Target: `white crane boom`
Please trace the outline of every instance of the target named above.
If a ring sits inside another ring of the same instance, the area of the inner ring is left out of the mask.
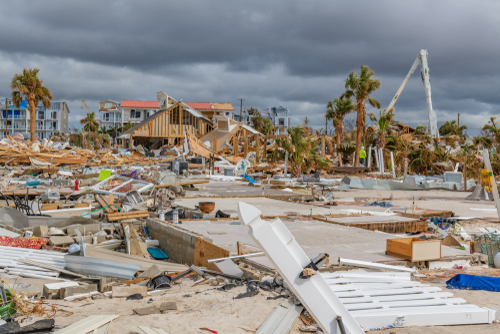
[[[396,93],[394,97],[386,110],[390,110],[394,105],[409,80],[415,71],[419,64],[421,67],[421,74],[426,96],[427,106],[429,118],[429,134],[433,137],[439,138],[439,134],[437,126],[437,117],[432,107],[431,92],[430,80],[430,76],[427,57],[428,55],[427,50],[422,49],[416,59],[406,77]]]

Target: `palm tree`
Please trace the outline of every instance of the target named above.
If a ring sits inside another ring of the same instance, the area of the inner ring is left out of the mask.
[[[482,130],[486,132],[490,137],[498,143],[500,140],[500,128],[499,126],[500,122],[496,121],[497,116],[492,116],[486,125],[485,124]]]
[[[310,121],[306,115],[304,122],[303,131],[304,131],[304,135],[307,137],[311,136],[312,132],[310,126],[309,127]]]
[[[274,150],[280,155],[279,159],[286,154],[290,163],[291,169],[291,176],[294,178],[300,176],[301,171],[306,171],[314,166],[321,168],[328,166],[328,161],[319,156],[316,151],[317,147],[317,143],[310,137],[305,136],[304,127],[300,126],[295,126],[297,127],[288,128],[288,136],[275,139],[280,150]]]
[[[252,127],[256,130],[260,132],[265,135],[270,135],[272,132],[273,126],[270,118],[265,118],[256,110],[255,109],[254,114],[254,115],[251,119]]]
[[[87,117],[80,120],[80,124],[84,125],[84,131],[91,132],[97,132],[102,121],[98,119],[96,119],[95,114],[95,112],[89,112],[91,113],[87,113]]]
[[[395,136],[394,134],[389,136],[388,135],[387,142],[392,144],[393,147],[389,148],[389,144],[387,145],[389,149],[391,149],[397,153],[400,153],[403,159],[403,163],[404,175],[405,177],[407,174],[408,161],[408,157],[410,153],[414,146],[412,142],[396,134]]]
[[[359,166],[359,158],[361,143],[361,136],[364,131],[365,121],[365,116],[366,112],[365,107],[366,100],[368,100],[369,104],[376,108],[380,109],[380,102],[369,95],[380,88],[381,83],[379,79],[373,78],[374,72],[367,66],[361,66],[361,71],[357,73],[351,71],[345,81],[345,85],[346,91],[343,96],[349,98],[354,96],[356,99],[356,105],[355,110],[357,111],[356,132],[356,141],[355,162],[354,166]]]
[[[107,125],[102,125],[97,132],[97,133],[102,135],[107,133],[108,131],[107,127],[105,126]]]
[[[107,131],[107,133],[112,139],[113,137],[113,144],[116,145],[116,138],[118,134],[120,129],[118,125],[116,124],[115,123],[114,127],[110,127]]]
[[[18,109],[24,97],[26,99],[29,105],[30,113],[30,133],[32,143],[35,139],[36,115],[35,107],[41,101],[46,108],[50,108],[50,100],[52,100],[52,96],[50,90],[43,86],[43,81],[37,76],[40,70],[37,68],[28,69],[24,68],[22,74],[15,74],[11,80],[12,100],[15,105]]]
[[[445,136],[449,135],[458,136],[461,138],[465,137],[464,136],[464,131],[468,129],[466,125],[458,126],[457,122],[454,120],[450,121],[452,122],[448,121],[442,125],[439,129],[439,131],[440,135]]]
[[[425,134],[427,130],[427,126],[423,125],[418,125],[415,130],[415,131],[417,135],[424,134]]]
[[[340,98],[336,98],[333,102],[329,101],[327,105],[327,109],[326,116],[327,120],[332,120],[333,125],[335,129],[336,135],[336,145],[339,149],[343,139],[344,123],[344,117],[348,114],[353,111],[354,107],[352,103],[352,99],[347,99],[342,97]],[[339,157],[339,161],[341,161],[342,157]]]
[[[389,135],[391,127],[394,123],[394,108],[388,111],[386,110],[380,115],[378,119],[374,113],[368,114],[371,121],[375,122],[374,130],[374,134],[378,140],[377,143],[377,147],[384,149],[387,142],[386,136]]]
[[[125,132],[134,126],[134,124],[129,121],[128,123],[124,124],[123,125],[120,129],[119,129],[121,133],[124,133]]]

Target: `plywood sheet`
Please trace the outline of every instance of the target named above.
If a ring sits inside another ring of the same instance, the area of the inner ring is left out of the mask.
[[[207,263],[207,260],[221,258],[230,256],[230,252],[220,247],[213,244],[202,239],[197,237],[195,243],[194,265],[207,268],[207,269],[220,272],[219,268],[212,263]]]

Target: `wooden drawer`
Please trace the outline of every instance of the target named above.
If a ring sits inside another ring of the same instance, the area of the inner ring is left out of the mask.
[[[405,259],[413,262],[435,260],[441,259],[441,240],[424,240],[417,238],[400,238],[396,239],[388,239],[387,241],[386,254],[392,256]]]

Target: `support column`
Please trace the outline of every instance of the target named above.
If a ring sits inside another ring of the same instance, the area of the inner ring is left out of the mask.
[[[500,218],[500,200],[498,191],[497,186],[491,165],[489,157],[489,153],[487,149],[483,149],[483,157],[485,166],[492,175],[492,192],[496,207],[499,218]]]
[[[256,159],[256,163],[257,165],[260,161],[260,139],[258,135],[255,135],[255,143]]]
[[[215,151],[214,152],[218,153],[217,146],[217,139],[218,138],[214,137],[213,144],[213,148],[211,148]]]
[[[326,142],[325,144],[326,138],[324,134],[323,134],[321,138],[321,149],[320,156],[323,158],[325,158],[326,154],[325,150],[326,148]]]
[[[248,134],[247,130],[243,130],[244,132],[244,157],[245,159],[248,153]]]
[[[235,157],[239,156],[239,139],[238,134],[234,134],[236,135],[233,138],[233,154]]]

